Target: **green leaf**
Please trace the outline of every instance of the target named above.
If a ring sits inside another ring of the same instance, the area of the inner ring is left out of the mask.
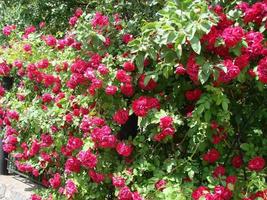
[[[224,111],[228,111],[228,103],[224,101],[222,103],[222,107]]]
[[[194,51],[198,54],[200,54],[201,50],[201,44],[198,36],[196,34],[192,39],[191,41],[190,39],[191,46]]]
[[[176,37],[176,42],[174,42],[178,45],[179,44],[184,44],[186,40],[186,37],[184,33],[183,32],[179,32],[177,38]]]
[[[99,34],[97,34],[97,37],[103,42],[107,41],[106,40],[104,36]]]
[[[193,170],[190,170],[188,173],[188,175],[190,179],[193,179],[194,175],[195,174]]]
[[[167,42],[169,43],[172,43],[176,40],[177,36],[176,32],[172,31],[170,32],[169,33],[167,38]]]
[[[126,45],[130,47],[136,47],[134,48],[140,47],[138,46],[142,43],[141,42],[140,38],[136,38],[138,39],[135,39],[131,41]]]
[[[157,58],[157,50],[153,48],[149,48],[147,51],[147,55],[149,56],[154,60],[158,59]]]
[[[218,64],[217,66],[216,64],[216,67],[224,71],[224,73],[227,73],[228,69],[227,71],[227,67],[222,64]]]
[[[241,54],[241,49],[238,47],[234,47],[236,48],[232,48],[231,51],[232,52],[236,55],[234,56],[240,56]]]
[[[164,57],[166,62],[169,63],[173,62],[176,58],[177,54],[173,51],[172,50],[168,50],[164,52]]]
[[[147,86],[147,85],[151,79],[151,75],[147,75],[144,79],[144,85]]]
[[[206,33],[208,33],[209,32],[212,25],[210,25],[212,24],[208,22],[204,22],[199,25],[200,29]]]
[[[207,123],[208,122],[211,120],[211,113],[209,109],[206,113],[205,111],[204,118]]]
[[[190,23],[188,27],[187,25],[186,31],[188,34],[189,40],[191,40],[195,37],[196,33],[196,29],[197,31],[195,24]]]
[[[140,52],[136,57],[135,59],[136,63],[139,73],[143,73],[144,65],[144,58],[145,60],[144,56],[145,56],[143,52]]]
[[[202,84],[203,84],[208,80],[210,76],[211,70],[212,65],[209,63],[205,63],[199,71],[198,77],[201,83]]]
[[[262,34],[266,29],[266,25],[262,25],[259,30]]]
[[[251,146],[247,143],[244,143],[240,145],[240,148],[245,151],[249,151],[250,147]]]

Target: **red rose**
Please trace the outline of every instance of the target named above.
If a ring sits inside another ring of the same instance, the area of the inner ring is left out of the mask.
[[[121,177],[116,176],[118,177],[113,176],[112,179],[112,184],[116,187],[120,187],[118,188],[123,187],[125,186],[125,179]]]
[[[218,176],[223,176],[225,173],[225,168],[221,165],[220,165],[216,167],[213,172],[213,176],[216,178],[220,177]]]
[[[212,164],[216,162],[220,157],[220,154],[217,149],[214,148],[210,149],[205,155],[204,153],[203,160],[204,160]]]
[[[186,70],[181,64],[177,66],[175,70],[175,74],[180,75],[184,75],[186,72]]]
[[[163,129],[168,128],[173,126],[173,118],[169,116],[165,116],[165,117],[160,118],[160,128]]]
[[[125,72],[127,71],[122,70],[118,70],[116,75],[116,79],[120,82],[125,83],[130,83],[132,79],[131,76],[130,76]]]
[[[227,47],[232,47],[234,46],[241,41],[243,36],[244,36],[244,32],[242,28],[240,27],[229,27],[225,29],[224,30],[222,34],[222,37],[224,40]]]
[[[116,149],[119,155],[125,156],[126,157],[130,156],[133,150],[133,146],[125,144],[126,143],[121,142],[117,144]]]
[[[75,15],[76,17],[80,17],[83,13],[83,10],[81,8],[77,8],[75,11]]]
[[[160,191],[163,191],[161,190],[165,189],[167,182],[164,180],[160,180],[155,183],[155,188]]]
[[[23,50],[26,52],[31,52],[32,48],[30,44],[26,44],[23,46]]]
[[[150,79],[145,86],[145,81],[144,83],[146,76],[145,74],[142,74],[139,79],[138,82],[139,87],[144,90],[150,91],[156,88],[157,87],[157,83],[151,78]]]
[[[261,59],[258,65],[257,70],[258,75],[259,79],[262,83],[267,84],[267,57],[262,59]]]
[[[47,93],[46,93],[42,95],[42,100],[44,103],[48,103],[52,101],[53,99],[52,95]]]
[[[159,109],[160,107],[160,106],[159,102],[157,98],[148,97],[144,96],[142,96],[137,99],[133,101],[132,106],[132,108],[134,112],[137,116],[144,117],[148,114],[149,110],[155,108]]]
[[[248,67],[249,62],[249,58],[250,58],[249,54],[246,54],[242,55],[236,58],[234,64],[234,65],[238,66],[240,70],[244,69],[247,65]]]
[[[142,97],[139,98],[133,101],[132,107],[134,112],[137,116],[143,117],[146,116],[149,110],[147,106],[148,102],[147,98],[142,96]]]
[[[221,186],[217,185],[216,187],[215,185],[214,192],[214,193],[218,195],[220,197],[225,200],[230,200],[232,197],[232,192],[226,187]]]
[[[212,129],[217,129],[219,126],[217,122],[216,121],[212,121],[210,125]]]
[[[128,187],[126,186],[122,188],[121,188],[118,195],[118,200],[132,200],[132,193]]]
[[[82,147],[83,143],[83,142],[80,138],[76,137],[72,137],[72,135],[68,140],[68,142],[66,146],[68,150],[73,151]]]
[[[97,161],[97,156],[90,152],[92,151],[88,150],[86,151],[80,151],[78,155],[77,156],[81,163],[81,165],[87,168],[92,168],[96,167],[98,160]]]
[[[223,83],[227,83],[234,79],[239,75],[240,71],[239,67],[235,65],[234,64],[231,59],[226,59],[225,61],[224,59],[223,65],[227,68],[227,72],[226,73],[222,70],[220,70],[219,76],[218,81],[219,79],[219,82]]]
[[[187,100],[191,101],[195,101],[199,100],[200,96],[201,98],[202,92],[200,89],[196,89],[194,90],[186,91],[185,96]]]
[[[42,200],[42,197],[36,194],[32,194],[34,195],[31,195],[31,200]]]
[[[90,170],[88,174],[89,174],[90,178],[96,183],[102,183],[100,182],[104,181],[105,177],[103,174],[98,173],[93,170]]]
[[[129,97],[133,96],[134,92],[134,87],[131,85],[133,84],[127,83],[123,84],[122,84],[120,88],[122,94],[123,94],[128,97]]]
[[[134,71],[136,67],[135,67],[134,63],[130,62],[125,62],[123,65],[124,70],[130,72]]]
[[[97,69],[100,74],[103,75],[107,75],[109,72],[108,68],[104,65],[102,64],[100,64]]]
[[[70,159],[69,157],[65,164],[65,171],[69,173],[70,172],[78,172],[76,173],[80,172],[80,168],[81,164],[79,160],[78,159],[74,157],[70,157]]]
[[[44,38],[45,43],[49,46],[52,47],[56,46],[57,42],[57,40],[54,36],[50,35],[46,36]]]
[[[72,180],[68,179],[66,182],[65,188],[64,190],[64,194],[68,197],[66,198],[71,199],[74,195],[74,194],[78,192],[77,186],[76,185]]]
[[[127,44],[134,39],[133,36],[134,35],[128,34],[124,34],[122,38],[122,41],[126,44]]]
[[[228,176],[226,179],[226,183],[228,184],[232,183],[230,184],[235,184],[237,180],[237,177],[235,176]]]
[[[254,171],[261,171],[265,166],[265,159],[259,156],[257,156],[255,157],[249,161],[248,166],[249,170]]]
[[[195,200],[200,200],[201,197],[204,196],[209,193],[209,189],[208,188],[204,186],[201,186],[199,187],[195,190],[194,190],[192,194],[192,198]]]
[[[112,95],[110,96],[114,95],[115,95],[115,94],[118,90],[119,89],[115,86],[111,85],[109,86],[107,86],[105,90],[105,93],[108,95]]]
[[[56,189],[60,187],[61,183],[61,177],[59,173],[57,173],[53,176],[54,177],[50,179],[49,182],[52,188]]]
[[[49,65],[50,64],[48,59],[44,59],[40,60],[37,64],[37,67],[41,69],[44,69],[48,67]]]
[[[126,123],[129,117],[129,110],[121,109],[117,111],[116,112],[113,116],[113,121],[114,121],[119,124],[122,125]]]
[[[193,54],[191,55],[190,56],[187,63],[187,70],[186,68],[187,73],[192,81],[196,83],[197,81],[198,83],[198,78],[199,68],[200,68],[198,64],[196,62],[195,54],[194,56]]]
[[[232,165],[236,168],[240,168],[242,166],[243,162],[242,157],[239,155],[237,155],[233,157],[231,161]]]
[[[71,113],[68,113],[65,117],[65,121],[69,123],[71,123],[73,119],[73,117]]]
[[[0,84],[0,97],[3,96],[4,96],[5,92],[5,90]]]
[[[91,22],[91,23],[94,28],[99,27],[104,27],[109,25],[109,20],[107,16],[103,15],[99,12],[96,12],[95,16],[94,17]]]

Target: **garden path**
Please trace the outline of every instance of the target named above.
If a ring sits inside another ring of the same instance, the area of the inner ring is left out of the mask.
[[[37,188],[37,186],[29,181],[25,179],[18,176],[14,176],[12,175],[6,176],[0,175],[0,200],[29,200],[31,195],[33,192],[33,190]]]

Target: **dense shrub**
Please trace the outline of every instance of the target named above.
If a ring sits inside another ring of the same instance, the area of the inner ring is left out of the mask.
[[[50,0],[4,0],[0,2],[0,29],[7,25],[14,24],[21,29],[27,26],[33,25],[37,28],[41,25],[43,33],[51,33],[57,36],[62,36],[68,27],[68,19],[77,8],[82,6],[84,10],[95,10],[109,14],[120,13],[122,19],[127,19],[128,27],[132,27],[131,29],[138,33],[141,20],[147,20],[149,21],[157,18],[156,13],[163,6],[164,2],[163,0],[147,0],[139,2],[140,1],[108,0],[100,0],[96,1],[88,0],[56,0],[58,1]],[[1,34],[0,39],[1,44],[7,39]]]
[[[1,104],[0,115],[0,123],[3,127],[4,150],[14,157],[18,170],[42,178],[42,183],[49,188],[33,196],[32,199],[113,199],[128,200],[151,199],[223,199],[266,199],[266,186],[267,124],[266,92],[267,74],[266,22],[267,6],[266,1],[254,3],[225,4],[225,8],[202,1],[176,1],[168,0],[154,18],[149,15],[144,17],[147,22],[141,22],[142,17],[133,14],[127,19],[127,12],[119,13],[108,8],[99,12],[86,13],[81,9],[77,9],[69,20],[70,27],[61,38],[39,32],[32,26],[21,32],[13,25],[3,27],[3,33],[10,43],[1,49],[0,76],[14,78],[14,87],[9,92],[0,87]],[[133,26],[135,19],[138,25]],[[162,4],[156,4],[159,9]]]

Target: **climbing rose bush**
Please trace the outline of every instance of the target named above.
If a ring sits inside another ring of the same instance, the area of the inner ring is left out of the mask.
[[[31,26],[22,31],[18,30],[15,25],[8,25],[2,29],[9,44],[1,47],[0,75],[2,80],[0,91],[1,100],[0,113],[0,123],[3,148],[14,161],[18,170],[39,180],[46,189],[42,189],[32,196],[32,200],[49,199],[108,199],[131,200],[154,199],[191,199],[198,200],[267,199],[266,170],[267,142],[266,136],[267,104],[267,54],[266,37],[267,1],[260,1],[255,3],[239,2],[232,2],[228,5],[209,4],[205,1],[183,1],[179,2],[167,0],[163,9],[158,11],[158,20],[143,23],[138,32],[131,25],[127,17],[122,18],[121,13],[85,12],[80,7],[69,19],[69,28],[64,34],[54,35],[44,35],[41,29]],[[6,79],[13,80],[13,86],[11,90],[7,87]]]

